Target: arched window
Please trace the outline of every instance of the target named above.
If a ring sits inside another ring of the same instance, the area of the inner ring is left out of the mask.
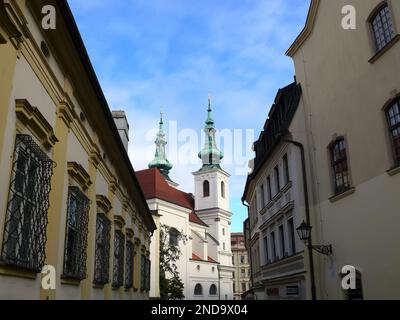
[[[395,36],[395,32],[392,19],[391,13],[388,5],[385,0],[383,4],[382,4],[374,11],[369,20],[371,27],[376,47],[376,51],[379,51],[387,45]]]
[[[221,183],[221,194],[222,198],[225,198],[225,183],[223,180]]]
[[[171,228],[169,232],[169,244],[172,246],[177,246],[178,244],[178,237],[179,233],[175,228]]]
[[[196,284],[194,291],[194,295],[198,296],[203,295],[203,289],[201,285],[202,284]]]
[[[205,197],[209,197],[210,195],[210,185],[209,181],[205,180],[203,183],[203,196]]]
[[[210,286],[209,295],[213,296],[217,295],[217,286],[214,284],[213,284]]]
[[[350,181],[350,173],[348,163],[347,154],[347,150],[345,140],[343,137],[340,137],[331,143],[330,147],[331,161],[335,195],[340,194],[350,189],[351,188]]]
[[[395,165],[400,165],[400,99],[397,99],[395,102],[391,103],[387,109],[386,108],[386,113],[388,121],[389,126],[390,134],[392,141],[393,148],[394,154]]]

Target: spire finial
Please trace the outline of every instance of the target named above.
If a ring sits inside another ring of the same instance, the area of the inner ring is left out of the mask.
[[[211,93],[209,93],[208,98],[208,111],[211,111],[211,100],[212,96],[211,98]]]
[[[159,125],[160,123],[160,129],[162,129],[164,123],[163,120],[163,115],[164,115],[163,111],[163,107],[160,107],[160,120]]]

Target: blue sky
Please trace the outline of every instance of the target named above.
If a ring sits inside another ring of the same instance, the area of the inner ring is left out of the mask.
[[[240,153],[242,159],[240,166],[244,167],[251,155],[251,142],[258,137],[278,89],[293,81],[294,72],[293,63],[284,53],[304,26],[310,0],[304,0],[112,0],[68,0],[101,84],[111,108],[126,110],[131,127],[129,153],[136,170],[145,169],[154,154],[154,139],[161,106],[165,114],[167,138],[171,135],[169,121],[176,121],[178,132],[184,133],[179,142],[169,141],[171,145],[185,146],[184,129],[193,129],[200,135],[206,118],[207,98],[211,92],[217,129],[244,130],[254,130],[254,136],[247,134],[247,142],[244,137],[241,142],[245,149],[235,148],[234,152]],[[231,194],[231,210],[233,214],[232,231],[242,231],[242,224],[247,215],[246,209],[240,202],[247,176],[237,173],[238,163],[223,164],[223,168],[232,174],[230,186]],[[172,179],[180,184],[181,190],[193,192],[193,172],[200,168],[200,160],[195,164],[198,149],[188,154],[194,160],[187,163],[171,152],[168,159],[175,165],[171,173]]]

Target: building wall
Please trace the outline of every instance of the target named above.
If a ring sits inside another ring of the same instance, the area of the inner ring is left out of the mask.
[[[397,95],[400,91],[398,75],[400,70],[400,43],[396,42],[393,46],[374,61],[369,61],[375,54],[368,18],[381,0],[355,0],[351,2],[356,8],[357,30],[343,30],[341,26],[341,9],[349,1],[331,1],[321,0],[319,6],[311,34],[293,55],[297,78],[304,90],[306,122],[314,193],[313,204],[313,213],[315,217],[316,241],[322,244],[333,244],[333,257],[317,256],[317,265],[319,265],[319,297],[323,299],[344,299],[345,293],[340,286],[341,278],[341,268],[346,265],[353,265],[361,272],[364,298],[369,299],[399,299],[399,294],[397,288],[398,282],[392,279],[399,279],[400,261],[399,256],[392,253],[396,251],[395,243],[400,241],[397,227],[399,223],[397,198],[400,182],[399,174],[389,175],[387,171],[394,166],[392,149],[384,109],[385,104]],[[345,136],[352,190],[343,197],[332,199],[334,195],[328,146],[336,136]],[[397,34],[400,30],[400,2],[388,0]]]
[[[235,269],[234,274],[234,278],[233,282],[234,284],[234,288],[233,292],[235,300],[241,300],[241,295],[250,289],[250,274],[251,270],[249,257],[246,249],[244,245],[244,237],[242,234],[240,237],[233,233],[231,237],[232,241],[232,252],[233,254],[232,259],[233,265]],[[243,285],[245,286],[243,289]]]
[[[150,225],[142,219],[145,212],[137,210],[138,204],[123,182],[126,178],[108,155],[115,141],[99,140],[98,125],[85,117],[80,117],[80,111],[86,109],[87,105],[81,104],[78,96],[79,88],[67,78],[68,69],[64,74],[52,54],[47,59],[40,50],[40,42],[44,40],[44,35],[37,25],[31,10],[25,6],[25,1],[16,1],[11,3],[11,9],[20,21],[28,21],[24,28],[14,21],[19,30],[24,33],[24,37],[17,40],[11,40],[7,37],[7,44],[0,44],[0,60],[6,62],[7,66],[1,73],[1,99],[0,109],[5,121],[0,127],[0,178],[4,183],[3,191],[0,195],[0,248],[3,248],[4,233],[15,144],[17,134],[28,134],[56,165],[53,169],[49,197],[48,224],[45,232],[47,237],[45,264],[54,266],[56,270],[56,290],[41,290],[41,274],[2,264],[0,268],[0,299],[120,299],[147,298],[148,294],[137,286],[140,276],[135,283],[137,287],[128,289],[122,288],[112,289],[110,283],[101,288],[93,286],[96,222],[96,217],[100,207],[97,197],[102,195],[110,204],[110,210],[106,212],[112,224],[112,230],[119,227],[125,235],[137,240],[137,254],[140,250],[148,255],[150,246]],[[86,265],[87,279],[80,281],[62,278],[64,260],[68,190],[70,186],[78,186],[90,201]],[[109,278],[112,279],[113,248],[113,235],[110,240],[110,271]],[[1,25],[0,32],[3,36],[8,33]],[[140,260],[135,258],[135,269],[139,268]],[[19,50],[13,41],[20,41]],[[21,99],[26,102],[16,102]]]

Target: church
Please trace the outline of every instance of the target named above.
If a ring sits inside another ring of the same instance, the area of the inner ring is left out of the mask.
[[[233,273],[231,243],[231,217],[229,195],[229,174],[221,168],[222,152],[217,148],[215,136],[216,132],[215,123],[212,117],[211,102],[209,98],[208,111],[205,129],[205,147],[199,152],[199,157],[202,161],[202,167],[197,171],[193,173],[195,194],[185,192],[178,189],[178,184],[170,179],[169,174],[173,166],[167,159],[165,147],[167,143],[163,125],[163,119],[161,113],[159,129],[155,143],[156,147],[155,159],[149,164],[149,169],[136,172],[137,177],[156,224],[157,228],[151,239],[150,254],[152,263],[151,272],[150,298],[160,298],[159,277],[160,227],[166,224],[170,229],[168,238],[171,244],[179,246],[182,254],[179,260],[176,264],[181,278],[184,284],[184,295],[187,300],[233,300]],[[179,232],[187,237],[186,241],[176,239]]]

